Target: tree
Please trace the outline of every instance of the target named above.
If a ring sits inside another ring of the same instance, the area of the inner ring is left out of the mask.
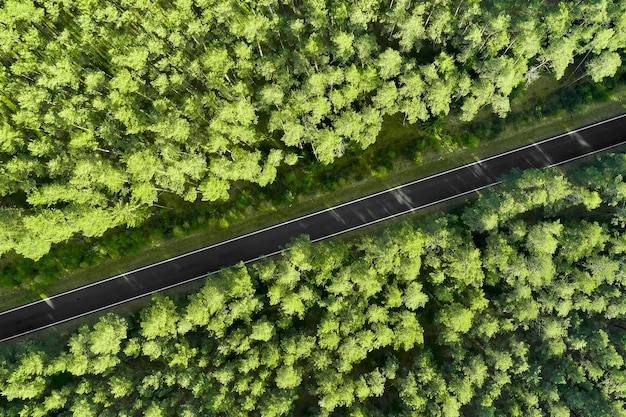
[[[516,22],[514,22],[515,28],[514,30],[517,34],[511,46],[514,55],[522,57],[526,60],[534,58],[539,54],[542,48],[541,44],[542,40],[541,32],[542,26],[537,22],[531,19],[527,19]]]
[[[553,223],[545,223],[532,227],[529,231],[527,237],[526,246],[531,253],[537,253],[551,255],[556,251],[558,245],[558,241],[557,239],[563,227],[560,223],[555,222]]]
[[[449,113],[450,109],[451,98],[454,87],[453,80],[448,81],[440,79],[438,75],[436,75],[432,82],[431,80],[429,86],[426,91],[425,100],[429,107],[430,113],[434,115],[444,115]]]
[[[451,31],[452,23],[452,15],[448,6],[447,2],[439,1],[435,1],[433,4],[425,23],[426,29],[426,34],[428,39],[437,44],[445,42]]]
[[[424,121],[428,119],[429,115],[428,111],[422,98],[425,86],[423,81],[418,72],[415,72],[409,75],[405,75],[400,77],[402,85],[399,89],[399,95],[405,99],[398,102],[399,110],[404,112],[409,123],[416,123],[418,119]]]
[[[565,37],[554,40],[543,53],[544,62],[548,63],[552,69],[557,80],[561,78],[564,74],[566,69],[573,61],[577,43],[577,39],[570,37]]]
[[[413,348],[416,344],[419,345],[423,344],[424,340],[422,327],[414,314],[409,312],[402,312],[395,317],[396,325],[394,332],[396,336],[396,340],[394,342],[394,348],[397,349],[408,350]]]
[[[604,51],[598,56],[587,62],[587,72],[592,78],[594,82],[599,82],[604,78],[614,76],[622,63],[620,56],[614,52]]]
[[[376,64],[379,70],[378,73],[383,80],[387,80],[398,75],[400,73],[402,62],[402,58],[400,54],[396,51],[389,48],[380,54]]]
[[[353,56],[354,52],[353,44],[355,39],[354,33],[348,33],[340,31],[333,35],[332,40],[335,46],[335,50],[334,55],[342,62],[346,62]]]
[[[230,183],[226,180],[215,177],[216,176],[208,175],[201,183],[198,188],[198,189],[202,195],[202,200],[207,201],[228,200],[229,196]]]
[[[442,335],[444,341],[451,342],[459,340],[461,334],[467,333],[471,328],[475,313],[459,303],[451,303],[445,310],[441,310],[438,315],[438,320],[444,327],[444,332]]]
[[[89,417],[97,414],[100,408],[95,404],[84,397],[80,397],[71,405],[70,409],[75,417]]]
[[[398,98],[398,91],[395,84],[393,81],[386,83],[380,88],[379,88],[377,93],[372,100],[375,106],[380,109],[383,114],[393,114],[397,113],[399,109],[397,104]]]
[[[109,385],[111,390],[111,394],[112,394],[114,398],[121,398],[129,396],[134,390],[134,382],[129,378],[122,376],[115,375],[109,379]]]
[[[419,4],[414,7],[411,13],[407,13],[398,24],[398,30],[394,36],[399,39],[399,44],[404,52],[408,52],[415,48],[418,52],[420,49],[420,41],[425,38],[425,35],[423,15],[425,11],[426,4]]]
[[[276,384],[278,388],[285,389],[294,388],[298,386],[302,381],[302,377],[301,373],[298,369],[291,366],[283,366],[277,370],[276,375]]]
[[[120,317],[110,314],[101,318],[94,326],[93,330],[90,334],[90,351],[95,355],[101,355],[106,354],[115,355],[120,351],[122,342],[126,339],[128,328],[127,321]]]
[[[26,347],[22,353],[20,360],[13,366],[1,389],[2,395],[9,400],[18,399],[22,399],[26,400],[37,397],[43,393],[47,386],[46,380],[44,376],[44,369],[46,356],[43,352],[32,349],[32,347]]]
[[[178,314],[176,310],[176,306],[171,299],[161,296],[155,296],[151,305],[141,311],[140,316],[140,324],[141,328],[140,333],[146,340],[153,340],[157,338],[171,338],[177,335],[177,331],[176,324],[179,318]]]
[[[589,223],[583,220],[576,229],[566,228],[562,231],[560,242],[559,255],[566,259],[567,263],[573,263],[578,261],[591,255],[595,249],[603,249],[605,243],[609,238],[609,236],[604,228],[597,223]]]
[[[407,288],[405,292],[404,301],[404,305],[411,310],[415,310],[425,305],[429,299],[427,295],[422,292],[422,285],[417,282],[412,282]]]

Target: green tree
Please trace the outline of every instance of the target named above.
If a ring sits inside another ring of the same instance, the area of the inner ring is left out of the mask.
[[[160,337],[167,338],[171,338],[176,336],[177,332],[176,324],[179,318],[176,306],[170,299],[162,296],[155,296],[152,303],[146,308],[141,311],[140,316],[141,335],[147,340],[152,340]]]
[[[614,52],[604,51],[598,56],[588,61],[587,65],[587,71],[595,83],[598,82],[604,78],[614,76],[617,71],[620,67],[622,63],[620,56]]]

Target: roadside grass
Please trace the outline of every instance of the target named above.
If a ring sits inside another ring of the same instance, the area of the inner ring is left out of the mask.
[[[228,227],[222,227],[216,222],[206,222],[206,228],[192,233],[180,229],[178,237],[167,238],[153,238],[149,246],[133,256],[122,256],[104,261],[95,266],[66,273],[52,284],[32,289],[0,290],[0,311],[49,296],[222,241],[360,197],[484,158],[626,112],[626,86],[620,86],[611,92],[609,101],[587,104],[576,113],[564,114],[556,118],[540,118],[521,124],[506,123],[505,129],[492,138],[481,139],[477,147],[471,149],[458,144],[452,139],[473,134],[471,125],[461,122],[453,114],[443,119],[442,128],[448,139],[436,142],[419,126],[403,125],[401,116],[395,116],[387,119],[376,143],[366,150],[360,157],[363,169],[347,178],[339,178],[333,191],[316,191],[310,194],[297,196],[291,204],[276,206],[269,202],[260,210],[246,209],[242,220],[229,222]],[[551,94],[558,94],[558,83],[545,76],[527,88],[523,94],[513,99],[511,116],[520,113],[522,108],[531,108],[538,106]],[[457,207],[473,197],[465,196],[408,216],[413,219],[422,218],[425,214]],[[127,312],[135,311],[149,300],[147,296],[128,305],[117,307],[111,311]],[[350,233],[347,237],[379,230],[389,222],[382,223]],[[388,157],[389,162],[383,167],[370,164],[382,153]],[[172,291],[179,294],[198,288],[203,280]],[[479,122],[493,118],[486,108],[475,120]],[[350,165],[342,158],[335,164],[339,168]],[[73,328],[76,324],[69,323],[57,328]],[[413,155],[417,152],[422,162],[417,164]]]

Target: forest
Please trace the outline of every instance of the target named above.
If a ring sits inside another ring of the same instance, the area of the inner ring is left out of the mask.
[[[626,250],[626,153],[601,156],[595,162],[564,173],[555,168],[514,172],[497,188],[487,190],[472,204],[414,222],[397,223],[375,234],[311,244],[305,235],[294,240],[288,252],[247,265],[239,264],[208,277],[202,289],[187,296],[155,296],[150,304],[131,317],[107,314],[92,325],[83,325],[69,337],[25,340],[0,347],[0,416],[276,416],[289,415],[312,416],[626,416],[626,264],[623,257]]]
[[[617,73],[626,43],[626,3],[615,0],[564,2],[532,0],[526,2],[462,0],[392,1],[358,0],[246,1],[214,0],[186,0],[166,1],[6,0],[0,6],[0,254],[14,254],[38,261],[55,244],[73,238],[99,236],[115,227],[136,227],[156,212],[165,195],[176,195],[188,202],[226,200],[233,183],[267,185],[274,181],[278,169],[296,164],[330,164],[345,153],[361,151],[375,142],[385,116],[401,114],[406,123],[416,123],[452,112],[469,121],[484,107],[503,117],[510,110],[510,94],[544,75],[560,79],[572,63],[583,77],[598,81]]]

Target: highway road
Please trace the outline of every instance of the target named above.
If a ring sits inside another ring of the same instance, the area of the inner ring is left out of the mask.
[[[626,114],[545,140],[415,181],[288,221],[176,257],[144,267],[82,287],[0,313],[0,342],[59,324],[204,277],[208,274],[241,261],[248,262],[277,253],[296,236],[306,233],[315,242],[480,190],[497,183],[502,176],[515,168],[522,169],[537,168],[558,165],[615,147],[626,142]]]

